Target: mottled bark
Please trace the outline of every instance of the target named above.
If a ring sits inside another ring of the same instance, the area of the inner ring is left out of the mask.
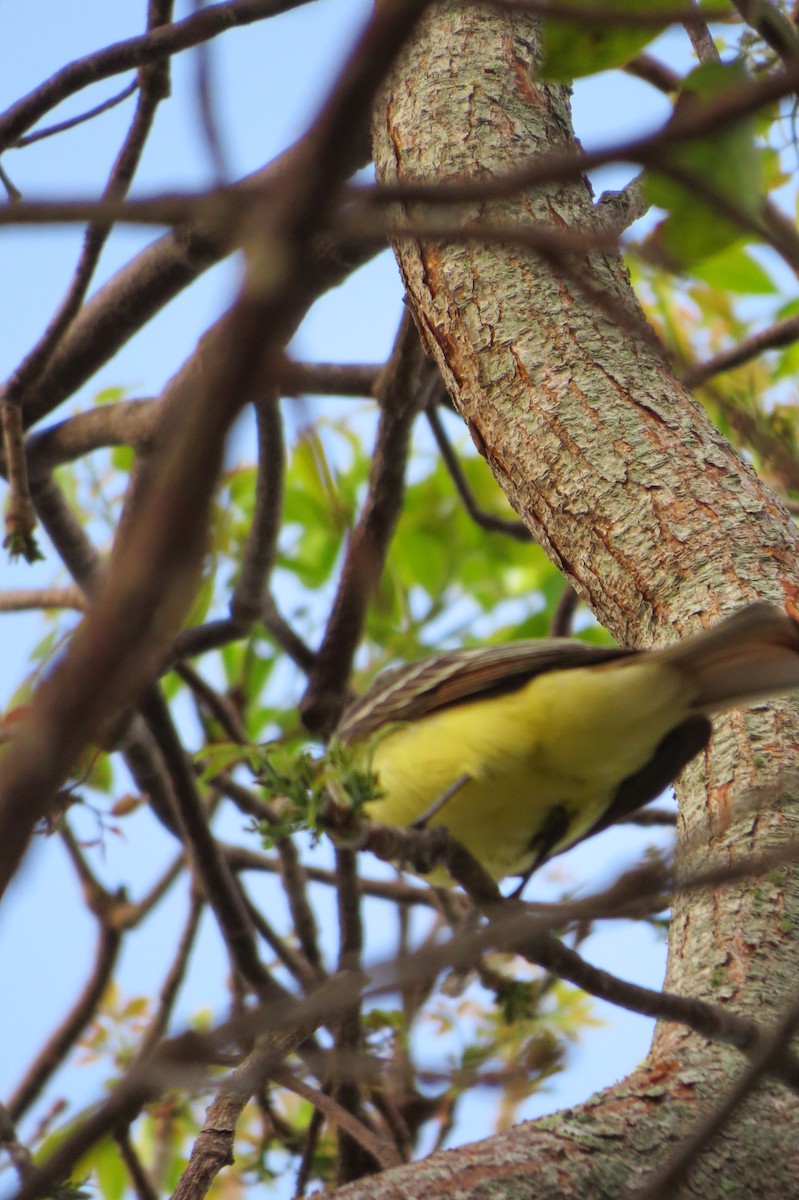
[[[796,528],[777,499],[742,461],[672,374],[665,356],[647,330],[620,258],[592,251],[568,272],[508,245],[404,242],[396,251],[418,323],[477,445],[518,513],[607,627],[623,642],[646,645],[682,634],[759,595],[790,606],[797,601]],[[500,176],[540,155],[574,146],[568,89],[535,82],[536,25],[526,17],[449,3],[435,6],[392,78],[374,121],[377,174],[381,182],[438,182]],[[645,1179],[743,1066],[740,1057],[673,1026],[659,1029],[648,1061],[632,1076],[579,1108],[343,1190],[347,1196],[617,1196]],[[768,1024],[795,994],[799,900],[793,868],[763,879],[679,899],[674,908],[667,987],[724,1004]],[[681,790],[681,853],[686,869],[766,850],[799,832],[788,781],[799,731],[796,705],[785,703],[733,715],[719,722],[708,753],[686,773]],[[783,1089],[768,1083],[703,1156],[684,1192],[685,1196],[795,1196],[799,1102]],[[594,217],[590,188],[580,180],[469,206],[463,220],[544,224],[555,229],[591,227]]]

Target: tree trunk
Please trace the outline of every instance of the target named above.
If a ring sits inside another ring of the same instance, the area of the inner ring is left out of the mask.
[[[642,316],[622,262],[614,253],[591,252],[567,268],[504,243],[401,241],[396,251],[418,326],[478,447],[517,511],[605,626],[626,644],[649,644],[685,634],[758,596],[795,606],[797,529],[776,498],[746,466],[676,379]],[[648,1060],[627,1079],[574,1109],[341,1190],[345,1196],[453,1196],[616,1197],[646,1180],[744,1067],[742,1056],[671,1024],[658,1029]],[[529,17],[447,2],[434,6],[391,79],[374,123],[374,154],[380,182],[432,182],[500,177],[541,155],[574,148],[568,88],[535,82],[536,24]],[[721,1004],[768,1026],[795,993],[799,922],[795,868],[676,900],[672,921],[667,988]],[[785,784],[799,730],[797,705],[786,702],[719,719],[708,753],[685,773],[680,790],[680,854],[684,868],[731,863],[797,836],[798,821]],[[704,1197],[787,1197],[799,1194],[795,1171],[799,1101],[781,1086],[768,1080],[695,1163],[684,1194]],[[585,230],[595,223],[590,186],[580,178],[458,209],[464,220]],[[418,203],[403,209],[411,220],[434,212]]]

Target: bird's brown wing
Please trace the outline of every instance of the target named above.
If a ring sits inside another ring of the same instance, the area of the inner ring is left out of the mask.
[[[633,655],[637,651],[592,646],[571,639],[538,639],[443,652],[407,665],[387,670],[379,675],[369,690],[345,711],[335,734],[341,741],[356,742],[369,736],[388,723],[413,721],[446,707],[515,690],[542,673],[597,664]]]

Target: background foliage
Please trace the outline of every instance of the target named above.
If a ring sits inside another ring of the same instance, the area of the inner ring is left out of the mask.
[[[585,993],[519,955],[489,951],[455,964],[434,948],[471,920],[464,897],[441,896],[365,856],[360,883],[348,849],[333,853],[325,835],[285,835],[285,803],[262,783],[269,767],[293,779],[309,742],[300,717],[305,678],[337,606],[348,602],[346,566],[380,481],[375,445],[384,375],[364,344],[363,361],[340,368],[295,360],[280,395],[265,389],[222,468],[211,504],[210,537],[188,614],[159,678],[171,717],[152,700],[141,731],[123,723],[82,753],[35,836],[62,844],[96,936],[96,953],[79,996],[59,995],[59,1023],[5,1101],[2,1140],[23,1188],[31,1165],[67,1145],[74,1188],[87,1179],[108,1200],[133,1192],[146,1199],[180,1186],[192,1148],[202,1150],[206,1105],[229,1100],[228,1076],[260,1052],[245,1015],[283,990],[298,1001],[360,963],[398,964],[429,950],[433,966],[399,981],[374,966],[383,989],[321,1021],[313,1056],[304,1042],[255,1085],[235,1132],[235,1160],[210,1186],[217,1191],[287,1178],[280,1193],[357,1176],[489,1129],[506,1128],[565,1064],[569,1048],[596,1018]],[[794,276],[799,260],[794,226],[796,149],[793,97],[787,88],[743,117],[686,140],[610,148],[602,161],[643,162],[646,174],[603,202],[618,226],[635,288],[672,361],[723,431],[792,507],[799,496],[794,389],[799,321]],[[589,640],[608,640],[514,516],[434,380],[414,422],[406,485],[394,495],[398,519],[365,611],[351,685],[357,693],[380,668],[443,647],[572,631]],[[25,677],[10,688],[3,726],[9,742],[26,718],[35,686],[62,652],[122,517],[128,484],[158,439],[158,409],[119,382],[75,406],[45,387],[81,317],[110,212],[96,202],[82,258],[56,325],[8,377],[4,411],[22,414],[34,523],[13,465],[14,415],[5,424],[8,553],[45,563],[20,569],[0,602],[5,611],[42,610]],[[795,63],[798,39],[789,15],[772,5],[750,26],[735,5],[713,5],[713,24],[672,22],[676,5],[631,5],[599,5],[601,30],[589,25],[585,1],[577,19],[545,22],[543,71],[555,78],[579,78],[612,68],[641,78],[674,103],[673,123]],[[170,729],[192,764],[187,778],[248,916],[259,968],[248,976],[228,926],[209,934],[215,902],[196,857],[192,882],[168,807]],[[147,1088],[90,1136],[81,1072],[111,1088],[184,1027],[214,1031],[200,1073],[182,1056],[173,1076]],[[140,56],[124,63],[139,98],[122,157],[112,171],[105,200],[123,197],[148,135],[142,130],[165,99],[169,58]],[[142,928],[158,943],[164,976],[157,995],[131,994],[116,981],[123,947]],[[212,161],[224,177],[228,122],[217,125],[212,58],[201,58],[198,80],[184,79]],[[14,195],[24,158],[11,108],[6,113],[8,224],[33,220],[34,198]],[[202,16],[151,3],[148,30]],[[550,875],[550,890],[567,894],[586,868],[565,866]],[[561,935],[576,950],[592,930],[585,918],[564,920]],[[175,218],[157,218],[182,230],[203,213],[189,196]],[[256,609],[242,616],[258,568],[265,582]],[[52,100],[43,100],[37,120],[69,92],[58,74]],[[108,357],[97,340],[85,379]],[[258,6],[228,2],[211,7],[251,12]],[[46,217],[75,217],[55,200]],[[641,851],[654,835],[646,828],[635,835]],[[655,910],[645,917],[657,932],[664,918]],[[184,282],[200,272],[202,247]],[[213,974],[213,1005],[202,996]],[[626,19],[607,23],[609,7]]]

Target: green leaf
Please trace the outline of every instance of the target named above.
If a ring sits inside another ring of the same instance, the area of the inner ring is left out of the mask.
[[[647,169],[644,178],[644,190],[651,203],[667,210],[669,214],[647,241],[651,256],[654,247],[656,258],[673,269],[680,270],[696,264],[745,239],[751,240],[759,219],[762,181],[761,151],[756,143],[754,120],[746,118],[715,130],[710,137],[685,141],[661,150],[657,165]],[[707,64],[696,69],[686,79],[675,110],[675,122],[683,110],[696,111],[741,85],[748,78],[741,64]]]
[[[233,742],[221,742],[205,746],[194,755],[194,761],[202,767],[200,782],[207,782],[231,768],[239,765],[250,758],[247,748]]]
[[[661,9],[672,13],[676,5],[670,0],[574,0],[575,16],[571,18],[547,18],[542,21],[542,36],[543,56],[536,73],[541,77],[556,80],[569,80],[607,69],[624,66],[667,27],[666,20],[662,25],[635,20],[635,16],[649,16]],[[630,24],[609,22],[605,16],[609,10],[630,16]],[[599,10],[594,21],[587,14],[593,8]],[[686,16],[692,8],[686,3]]]
[[[128,1174],[120,1156],[119,1150],[111,1138],[106,1138],[96,1146],[92,1156],[95,1179],[99,1193],[103,1200],[122,1200],[129,1184]]]
[[[713,287],[741,294],[771,295],[778,293],[778,288],[764,267],[743,246],[731,246],[694,267],[693,274],[699,279]]]

